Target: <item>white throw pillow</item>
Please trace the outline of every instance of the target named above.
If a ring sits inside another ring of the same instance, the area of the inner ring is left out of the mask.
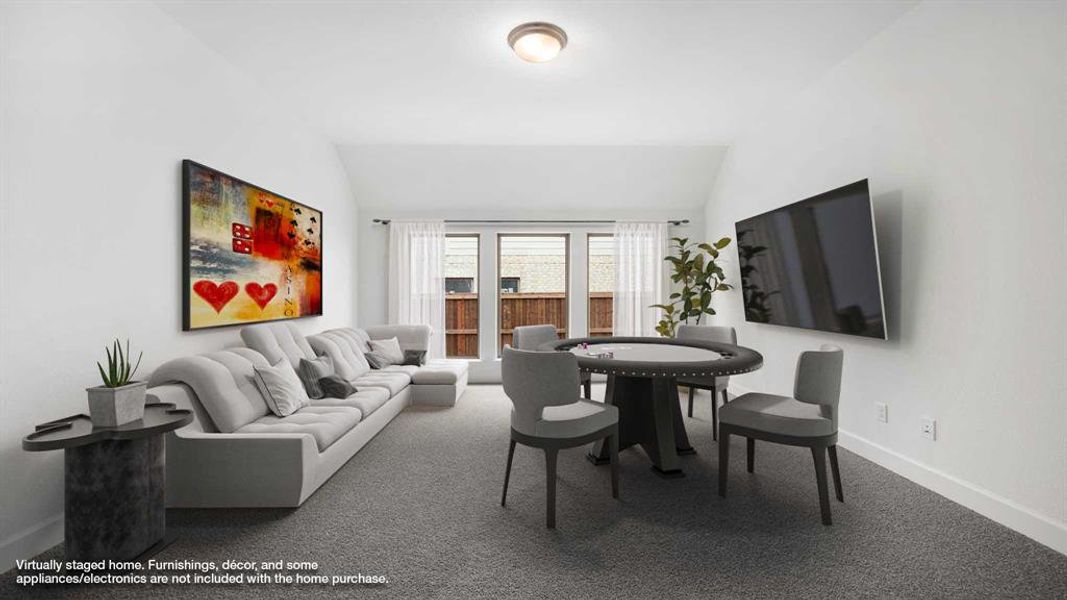
[[[287,359],[284,358],[271,367],[254,366],[254,380],[268,406],[273,413],[280,417],[289,416],[301,408],[310,405],[310,399],[299,377]]]
[[[398,365],[404,363],[404,354],[401,349],[397,337],[380,340],[372,340],[368,342],[372,352],[380,354],[384,356],[389,360],[391,364]]]

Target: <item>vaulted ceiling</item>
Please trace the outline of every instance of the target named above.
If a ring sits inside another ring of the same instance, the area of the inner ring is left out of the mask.
[[[705,204],[728,145],[770,107],[787,101],[906,12],[914,1],[798,1],[396,2],[165,0],[157,5],[223,57],[259,81],[260,87],[336,143],[359,205],[405,211],[624,210],[698,208]],[[534,20],[555,22],[566,30],[570,44],[552,63],[532,64],[519,60],[507,45],[506,36],[515,25]]]
[[[329,2],[299,1],[260,3],[226,0],[210,2],[160,2],[160,6],[217,52],[261,81],[267,90],[303,112],[307,119],[338,144],[572,144],[595,145],[650,144],[726,144],[770,105],[786,100],[854,51],[915,4],[909,1],[575,2]],[[506,35],[516,24],[542,19],[561,25],[571,38],[567,49],[553,62],[535,65],[519,60],[506,44]]]

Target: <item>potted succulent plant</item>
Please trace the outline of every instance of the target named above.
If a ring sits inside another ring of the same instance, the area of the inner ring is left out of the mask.
[[[143,418],[147,383],[143,381],[131,381],[139,366],[144,353],[141,352],[136,363],[131,366],[129,343],[127,339],[125,353],[117,338],[111,348],[106,348],[108,366],[106,370],[99,362],[96,362],[104,385],[87,389],[91,421],[95,427],[113,427]]]

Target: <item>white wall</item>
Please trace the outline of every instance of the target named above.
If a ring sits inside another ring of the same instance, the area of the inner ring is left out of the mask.
[[[325,211],[325,317],[298,321],[306,331],[350,323],[355,313],[354,204],[334,147],[274,105],[268,92],[232,67],[152,5],[41,5],[3,5],[0,23],[0,196],[0,252],[2,259],[0,329],[0,571],[62,540],[62,452],[26,453],[19,442],[37,423],[86,411],[85,387],[98,384],[95,364],[111,337],[131,338],[133,347],[145,351],[144,375],[168,358],[238,344],[238,329],[181,333],[181,227],[180,160],[189,157]]]
[[[1063,552],[1067,552],[1067,352],[1065,226],[1067,115],[1065,4],[1061,3],[926,3],[918,6],[807,90],[736,141],[727,156],[707,207],[708,233],[729,229],[736,220],[869,176],[877,220],[890,338],[885,342],[744,323],[739,292],[720,297],[721,321],[738,324],[740,341],[764,353],[765,368],[736,382],[739,387],[789,393],[797,353],[829,341],[843,346],[846,354],[842,403],[842,444]],[[924,415],[938,419],[938,441],[920,438],[919,423]],[[874,401],[889,403],[889,424],[875,422]]]
[[[501,210],[583,212],[624,210],[645,211],[651,208],[696,208],[704,205],[726,149],[722,146],[636,145],[598,146],[474,145],[360,145],[340,147],[339,151],[361,208],[419,211],[446,209],[497,212]]]

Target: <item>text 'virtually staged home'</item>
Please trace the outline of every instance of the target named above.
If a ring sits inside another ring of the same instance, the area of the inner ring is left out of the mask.
[[[635,599],[1067,598],[1067,1],[837,0],[372,1],[352,0],[0,0],[0,598],[73,600],[162,598]]]

